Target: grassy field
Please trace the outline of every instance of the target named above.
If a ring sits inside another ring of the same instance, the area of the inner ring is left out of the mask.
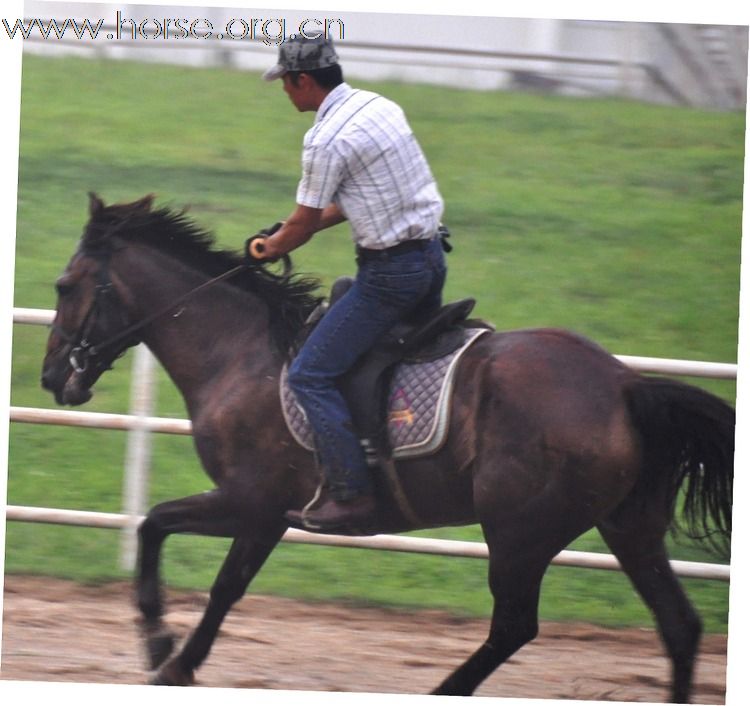
[[[585,100],[392,84],[369,86],[400,102],[429,158],[446,202],[445,220],[454,233],[446,298],[477,297],[477,313],[504,329],[546,325],[566,327],[592,337],[614,353],[729,362],[736,361],[744,115],[640,105],[618,100]],[[131,200],[153,191],[161,204],[188,205],[195,220],[215,231],[220,244],[239,248],[247,235],[287,215],[293,206],[301,141],[313,118],[296,114],[278,85],[263,84],[256,74],[78,59],[24,57],[15,306],[54,308],[53,282],[72,252],[86,217],[86,191],[95,190],[108,202]],[[441,607],[461,613],[487,615],[491,607],[483,562],[282,544],[252,586],[250,591],[416,607]],[[123,433],[14,424],[10,433],[8,503],[120,512],[125,437]],[[10,523],[7,529],[6,570],[100,581],[125,575],[117,564],[118,536],[111,531]],[[604,624],[649,624],[649,616],[621,574],[553,567],[544,582],[542,618],[588,620]],[[209,486],[187,438],[155,437],[150,503],[205,490]],[[228,544],[222,540],[179,536],[168,542],[163,568],[170,585],[206,589]],[[38,327],[14,326],[11,404],[54,407],[38,384],[46,332]],[[324,284],[353,269],[352,248],[345,225],[315,239],[295,256],[297,268],[320,276]],[[129,404],[129,355],[100,382],[88,410],[125,413]],[[685,584],[712,632],[726,630],[727,586],[690,580]],[[158,415],[184,417],[184,405],[164,375],[160,374]],[[429,536],[479,540],[479,529],[472,527],[430,531]],[[674,545],[674,558],[711,560],[703,550],[686,542]],[[735,389],[732,382],[693,381],[733,401]],[[599,537],[589,533],[571,548],[605,552]]]

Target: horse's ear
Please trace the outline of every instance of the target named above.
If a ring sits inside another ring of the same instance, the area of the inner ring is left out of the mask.
[[[154,194],[149,194],[135,202],[131,204],[131,208],[136,211],[150,212],[155,196]]]
[[[89,213],[91,218],[93,218],[99,214],[105,207],[103,201],[93,192],[88,192],[89,200]]]

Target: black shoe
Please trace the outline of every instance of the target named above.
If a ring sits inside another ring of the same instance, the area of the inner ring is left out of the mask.
[[[290,511],[285,514],[285,518],[294,526],[312,532],[350,534],[369,534],[368,528],[372,526],[375,518],[376,502],[373,496],[369,494],[360,494],[349,500],[343,501],[330,497],[318,508],[314,510]]]

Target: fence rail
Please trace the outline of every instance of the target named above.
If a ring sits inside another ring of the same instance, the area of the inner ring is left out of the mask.
[[[675,359],[622,355],[614,356],[633,369],[640,372],[701,377],[720,379],[736,379],[737,373],[737,365],[733,364]],[[28,308],[14,308],[14,323],[45,325],[51,324],[54,315],[54,311]]]
[[[129,414],[120,414],[33,408],[10,406],[10,422],[69,426],[127,431],[141,433],[148,432],[187,435],[192,434],[192,426],[189,420]],[[489,551],[484,543],[402,536],[378,535],[371,537],[355,537],[313,534],[290,528],[281,541],[299,543],[487,559]],[[143,517],[136,512],[117,514],[48,508],[7,505],[6,520],[118,529],[123,530],[134,542],[134,530]],[[641,372],[725,379],[737,379],[737,366],[733,364],[628,356],[616,356],[627,365]],[[620,570],[619,564],[613,555],[566,550],[555,556],[552,564],[609,570]],[[671,561],[672,566],[676,574],[685,577],[729,581],[731,567],[721,564],[679,561]],[[13,312],[14,323],[41,325],[49,325],[55,312],[39,309],[15,308]],[[132,547],[125,552],[129,555],[128,563],[132,564]]]
[[[480,542],[449,540],[405,536],[381,535],[358,537],[314,534],[295,529],[289,529],[282,538],[284,542],[425,554],[480,559],[489,559],[487,544]],[[125,529],[139,524],[143,517],[120,514],[78,511],[11,505],[7,507],[7,520],[82,526],[110,529]],[[619,562],[611,555],[599,553],[563,550],[551,562],[557,565],[616,571],[620,570]],[[676,574],[685,577],[729,581],[731,567],[721,564],[672,560],[671,565]]]

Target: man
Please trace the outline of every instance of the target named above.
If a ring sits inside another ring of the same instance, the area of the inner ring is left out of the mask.
[[[312,427],[327,492],[318,508],[312,508],[317,499],[301,511],[287,513],[288,521],[314,531],[330,532],[366,526],[376,512],[372,481],[363,449],[353,429],[350,414],[335,382],[399,320],[418,318],[439,308],[446,272],[441,242],[437,233],[444,206],[427,162],[399,106],[372,92],[353,89],[345,82],[332,42],[322,37],[289,39],[280,46],[278,64],[263,74],[266,80],[281,79],[289,99],[299,112],[316,111],[315,122],[304,138],[302,176],[297,189],[295,210],[275,233],[265,238],[248,240],[249,257],[261,260],[278,258],[308,241],[318,231],[349,220],[357,252],[358,272],[352,288],[330,308],[290,365],[289,382]]]

